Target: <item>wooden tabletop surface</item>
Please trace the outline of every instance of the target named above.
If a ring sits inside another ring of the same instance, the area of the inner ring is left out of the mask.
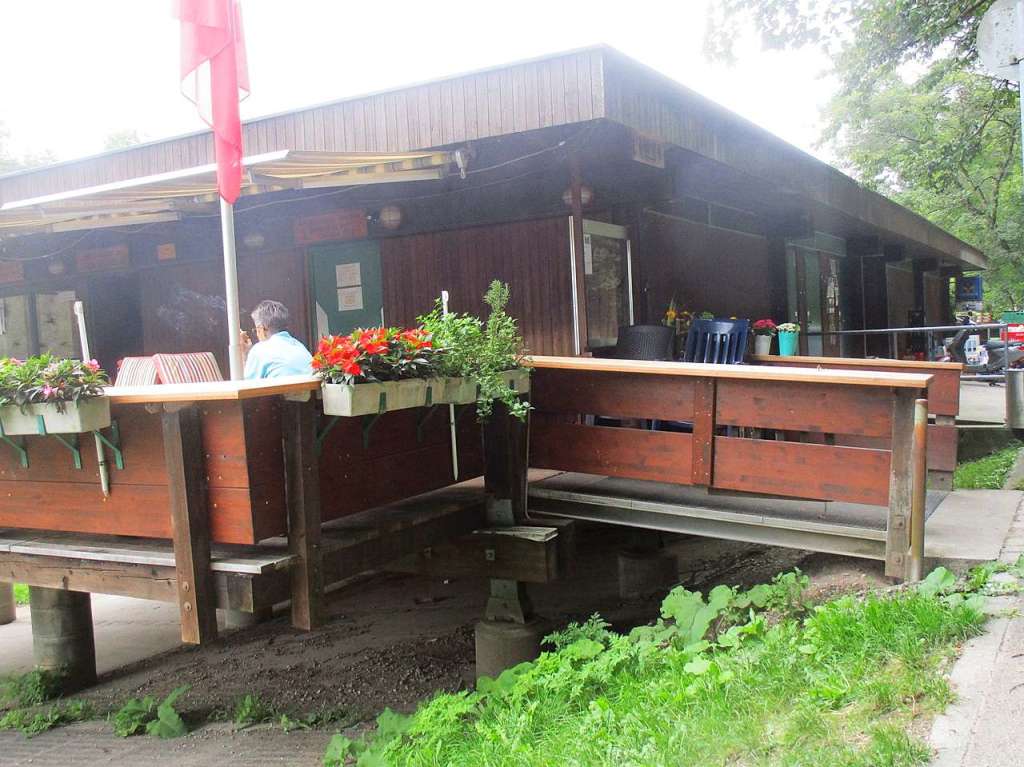
[[[310,376],[288,376],[268,379],[177,384],[163,384],[143,386],[106,387],[105,393],[113,403],[161,403],[227,400],[236,401],[259,397],[293,394],[299,394],[320,389],[320,379]]]
[[[750,380],[845,384],[866,386],[925,389],[932,379],[932,375],[916,373],[895,373],[861,370],[825,369],[756,365],[725,365],[660,361],[648,361],[585,357],[534,356],[527,358],[526,363],[535,368],[541,368],[583,371],[629,373]]]

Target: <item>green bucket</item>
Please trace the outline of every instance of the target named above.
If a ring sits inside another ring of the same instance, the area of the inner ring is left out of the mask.
[[[799,332],[778,332],[779,352],[780,356],[793,356],[797,355],[798,349],[798,344]]]

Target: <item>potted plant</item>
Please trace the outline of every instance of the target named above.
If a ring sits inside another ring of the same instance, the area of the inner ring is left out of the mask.
[[[424,329],[373,328],[359,329],[348,335],[326,336],[320,340],[312,362],[313,368],[323,381],[322,387],[324,412],[330,415],[349,416],[364,415],[422,406],[431,402],[443,401],[443,383],[438,378],[438,358],[429,333]]]
[[[755,338],[755,355],[769,355],[771,352],[771,346],[772,338],[777,334],[777,327],[773,320],[768,318],[758,320],[753,323],[752,328]]]
[[[529,392],[529,369],[523,365],[523,342],[515,320],[504,311],[509,299],[509,287],[496,279],[490,284],[483,301],[491,308],[486,322],[467,314],[444,313],[438,302],[433,311],[418,320],[431,335],[439,352],[439,366],[445,376],[449,376],[448,401],[458,405],[476,401],[478,417],[484,420],[491,414],[495,398],[502,401],[514,416],[521,419],[525,418],[530,406],[521,395]]]
[[[798,337],[801,329],[799,323],[790,322],[777,325],[777,330],[779,342],[779,354],[782,356],[793,356],[797,354],[798,346]]]
[[[5,435],[52,434],[71,434],[95,431],[109,426],[111,421],[109,400],[103,396],[103,388],[109,384],[108,377],[95,360],[84,361],[56,358],[48,353],[23,360],[8,358],[0,360],[0,424]]]

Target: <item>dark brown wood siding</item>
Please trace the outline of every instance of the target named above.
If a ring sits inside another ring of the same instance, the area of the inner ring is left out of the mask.
[[[597,119],[604,116],[603,50],[590,49],[501,68],[249,121],[244,126],[243,140],[246,156],[284,149],[350,152],[398,152],[453,144],[511,133]],[[211,133],[203,133],[145,145],[0,180],[0,202],[22,199],[214,162]]]
[[[649,322],[658,322],[674,295],[679,307],[692,312],[711,311],[717,316],[737,316],[754,320],[764,317],[782,318],[784,311],[785,272],[784,253],[779,249],[773,249],[771,241],[763,237],[707,226],[681,219],[649,213],[644,217],[640,270]]]
[[[486,309],[480,300],[491,280],[499,279],[509,283],[511,290],[510,313],[519,320],[528,349],[535,354],[573,354],[573,332],[568,218],[553,218],[414,235],[381,240],[385,315],[388,324],[410,324],[417,315],[427,312],[442,290],[449,290],[451,310],[483,314]]]

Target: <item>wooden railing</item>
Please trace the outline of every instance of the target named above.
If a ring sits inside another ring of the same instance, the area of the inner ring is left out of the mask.
[[[848,370],[832,371],[746,365],[730,366],[585,358],[535,357],[531,400],[535,410],[531,421],[530,467],[706,487],[769,496],[847,502],[887,507],[886,573],[899,577],[914,577],[919,570],[924,538],[919,535],[911,554],[911,514],[923,529],[925,481],[926,415],[925,391],[933,379],[929,375]],[[844,437],[884,440],[886,447],[856,447],[842,444]],[[674,423],[689,431],[650,428],[653,421]],[[593,416],[621,421],[619,426],[592,425]]]
[[[795,367],[825,370],[857,370],[892,373],[919,373],[933,376],[927,390],[928,413],[934,421],[928,425],[928,450],[927,457],[929,478],[935,488],[952,489],[952,477],[957,464],[958,432],[955,421],[959,412],[961,376],[964,368],[958,363],[876,359],[846,359],[830,357],[778,356],[752,356],[752,364],[779,367]],[[887,446],[883,443],[862,444],[866,446]]]

